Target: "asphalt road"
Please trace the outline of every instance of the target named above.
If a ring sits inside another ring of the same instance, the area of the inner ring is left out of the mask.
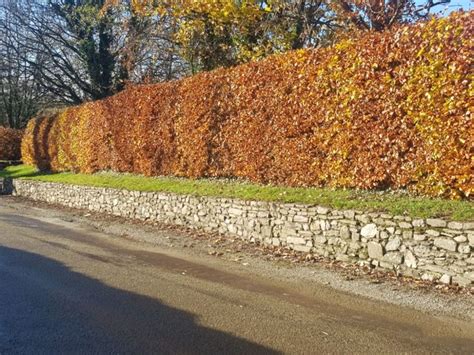
[[[434,353],[439,352],[472,353],[474,349],[474,325],[469,322],[426,314],[410,309],[371,300],[340,292],[320,284],[299,284],[287,281],[275,282],[251,270],[202,257],[194,257],[179,250],[170,250],[117,238],[74,223],[53,222],[46,209],[43,217],[26,209],[15,208],[13,200],[0,198],[0,354],[24,353],[132,353],[189,354],[228,353],[307,353]]]

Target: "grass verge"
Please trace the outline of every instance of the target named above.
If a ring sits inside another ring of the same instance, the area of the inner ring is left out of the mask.
[[[38,172],[35,168],[23,165],[9,167],[0,172],[0,178],[7,177],[88,186],[144,191],[156,191],[203,196],[214,196],[252,200],[310,204],[318,205],[340,209],[352,209],[368,211],[384,212],[396,215],[405,215],[422,218],[433,217],[445,217],[455,220],[474,221],[474,201],[458,201],[418,197],[403,194],[374,192],[351,190],[320,188],[293,188],[278,186],[253,184],[249,183],[225,180],[207,179],[194,180],[170,177],[147,177],[129,174],[107,173],[87,174],[65,173],[48,173]]]

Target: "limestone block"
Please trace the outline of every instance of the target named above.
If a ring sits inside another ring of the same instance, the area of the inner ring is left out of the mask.
[[[437,219],[429,218],[430,219],[426,219],[426,224],[433,227],[438,227],[442,228],[447,226],[447,222],[441,219]]]
[[[436,247],[444,249],[450,251],[456,251],[457,245],[456,241],[452,240],[454,239],[440,238],[438,238],[434,240],[434,244]]]
[[[394,239],[389,240],[385,247],[386,251],[397,251],[401,244],[401,241],[399,237],[392,238]]]
[[[376,236],[378,234],[378,230],[377,225],[373,224],[366,224],[361,230],[360,234],[361,232],[362,237],[368,238],[372,238]]]
[[[402,264],[403,260],[403,256],[398,252],[388,252],[383,256],[382,261],[397,265]]]
[[[417,268],[417,260],[414,254],[409,250],[405,252],[404,258],[404,262],[407,267],[415,269]]]
[[[370,258],[377,259],[381,259],[383,256],[383,249],[382,245],[376,242],[370,242],[367,244],[368,250],[368,254]]]

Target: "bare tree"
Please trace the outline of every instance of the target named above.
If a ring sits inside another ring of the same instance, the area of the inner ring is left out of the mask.
[[[359,29],[381,31],[389,28],[397,24],[409,23],[422,18],[427,18],[430,14],[432,9],[437,6],[443,4],[447,4],[451,0],[427,0],[422,3],[418,3],[413,0],[335,0],[335,4],[341,16],[345,17],[354,25]]]
[[[122,77],[126,80],[134,83],[153,82],[176,79],[189,73],[189,68],[187,64],[179,54],[179,48],[173,37],[177,29],[167,16],[145,15],[137,13],[130,1],[125,1],[113,7],[109,7],[113,12],[115,21],[114,34],[116,36],[118,45],[116,49]]]
[[[2,24],[0,32],[0,125],[15,128],[22,128],[30,117],[36,113],[39,108],[47,104],[50,98],[45,91],[39,84],[37,77],[36,67],[41,66],[41,58],[35,58],[29,54],[26,47],[16,48],[14,45],[17,39],[18,28],[16,28],[8,13],[0,10],[0,20]],[[32,67],[30,64],[30,61],[34,61],[36,66]],[[30,57],[28,61],[23,58]]]
[[[60,1],[22,0],[3,0],[4,4],[3,9],[11,19],[15,33],[15,43],[4,44],[12,46],[33,69],[41,86],[63,101],[70,103],[79,103],[88,99],[99,99],[112,94],[115,90],[115,85],[113,73],[115,62],[112,53],[112,39],[110,33],[110,20],[105,16],[98,18],[99,6],[90,2],[86,5],[82,6],[77,2],[69,0]],[[8,23],[2,23],[4,28]]]
[[[15,34],[8,39],[4,36],[0,40],[0,46],[7,46],[13,48],[35,76],[40,86],[62,102],[72,104],[104,98],[119,91],[129,82],[156,81],[171,79],[181,75],[182,63],[174,53],[173,44],[163,27],[156,27],[156,18],[136,17],[131,10],[130,3],[126,2],[119,8],[103,8],[104,0],[0,0],[1,11],[8,14],[9,22],[1,21],[0,27]]]
[[[278,2],[273,14],[272,21],[278,24],[273,27],[282,26],[287,32],[292,34],[290,42],[288,45],[290,49],[296,49],[321,46],[330,43],[333,32],[339,28],[338,19],[335,12],[334,13],[326,0],[283,0]]]

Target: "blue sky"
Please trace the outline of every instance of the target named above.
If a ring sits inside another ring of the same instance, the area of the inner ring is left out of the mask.
[[[452,0],[449,4],[445,5],[441,5],[434,8],[435,12],[447,13],[461,9],[468,10],[473,10],[474,8],[474,1],[472,0]],[[417,3],[423,3],[426,1],[420,0],[418,0]]]

